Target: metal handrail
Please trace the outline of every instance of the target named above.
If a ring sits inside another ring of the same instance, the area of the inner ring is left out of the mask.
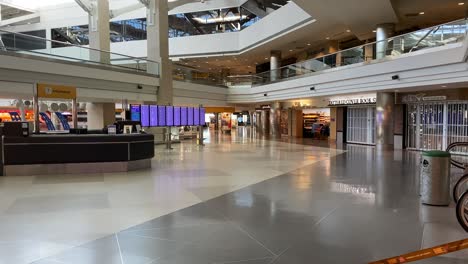
[[[321,59],[348,51],[354,50],[360,48],[361,48],[383,42],[388,42],[393,40],[399,38],[413,34],[417,32],[434,29],[434,28],[441,27],[443,26],[452,24],[457,22],[468,21],[467,17],[466,18],[461,19],[433,26],[417,30],[407,33],[389,38],[384,40],[376,41],[368,43],[354,47],[342,50],[322,56],[315,58],[299,62],[284,66],[274,70],[271,70],[263,72],[254,75],[259,75],[273,71],[278,71],[284,68],[286,68],[296,64],[302,63],[306,63],[312,61],[320,60]],[[465,29],[465,36],[466,34],[466,27]]]
[[[140,58],[114,52],[92,48],[88,46],[82,46],[65,42],[54,40],[49,39],[36,36],[33,36],[22,33],[14,32],[2,29],[0,29],[0,32],[4,32],[10,34],[24,36],[24,37],[36,39],[49,42],[61,44],[63,45],[76,47],[105,53],[109,54],[118,55],[120,56],[129,58],[133,60],[143,60]],[[156,63],[160,63],[159,62],[151,60],[145,59],[145,61]]]
[[[461,146],[463,146],[468,147],[468,142],[454,142],[447,147],[446,151],[449,152],[456,147]],[[465,170],[468,166],[468,164],[465,164],[461,162],[457,161],[453,159],[451,159],[451,164],[456,167]]]

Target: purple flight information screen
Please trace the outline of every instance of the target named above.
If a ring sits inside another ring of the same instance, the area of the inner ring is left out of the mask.
[[[178,106],[174,107],[174,126],[181,126],[181,107],[176,107]]]
[[[158,125],[158,107],[155,105],[150,105],[149,109],[150,115],[150,127],[157,127]]]
[[[206,109],[204,108],[200,108],[200,125],[205,125],[205,119]]]
[[[194,114],[194,108],[192,107],[188,107],[187,110],[187,114],[188,118],[187,125],[189,126],[193,126],[194,124],[194,117],[193,112]]]
[[[194,125],[198,126],[199,124],[200,126],[200,108],[196,107],[195,109],[194,107]]]
[[[187,107],[181,107],[181,126],[186,126],[188,125],[187,112]]]
[[[142,127],[149,127],[150,125],[149,105],[141,105],[141,123]]]
[[[174,126],[174,117],[173,108],[174,110],[173,106],[166,106],[166,126]]]
[[[158,126],[166,126],[166,107],[164,106],[158,106]]]
[[[131,121],[141,121],[141,110],[140,105],[131,105],[130,107]]]

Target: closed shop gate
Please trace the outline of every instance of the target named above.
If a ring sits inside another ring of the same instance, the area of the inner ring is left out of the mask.
[[[407,112],[407,148],[419,150],[445,150],[449,144],[456,142],[468,142],[468,102],[432,102],[434,103],[409,104]]]
[[[371,145],[375,144],[375,126],[376,107],[349,107],[347,110],[347,117],[346,142],[350,143],[367,144]]]

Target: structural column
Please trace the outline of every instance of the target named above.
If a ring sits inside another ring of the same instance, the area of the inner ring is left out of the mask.
[[[383,24],[377,25],[376,34],[376,59],[380,59],[385,57],[387,53],[387,50],[392,47],[389,46],[388,38],[392,37],[394,35],[395,29],[395,24],[391,23],[387,23]]]
[[[86,107],[87,111],[87,129],[102,129],[108,125],[115,123],[115,103],[88,103]]]
[[[169,38],[168,33],[169,29],[168,20],[168,2],[164,0],[149,0],[147,8],[147,39],[148,59],[150,60],[160,62],[159,67],[153,66],[155,67],[148,67],[148,72],[154,74],[158,73],[156,68],[159,68],[160,84],[157,97],[158,104],[169,105],[173,103],[173,94],[172,71],[172,62],[169,58]]]
[[[271,51],[270,64],[270,68],[271,72],[270,73],[270,79],[271,81],[275,81],[279,79],[280,75],[281,59],[281,51]]]
[[[393,149],[394,145],[394,122],[395,100],[395,94],[390,92],[384,92],[380,93],[377,93],[376,118],[376,146],[378,150],[386,150]]]
[[[102,63],[109,64],[110,62],[110,54],[108,53],[110,50],[110,25],[109,20],[110,16],[109,5],[109,0],[97,0],[93,5],[89,11],[89,47],[97,51],[90,50],[90,60]],[[106,52],[100,52],[102,51],[108,51]]]
[[[0,50],[5,51],[6,49],[4,44],[2,40],[1,33],[0,36]],[[1,9],[2,10],[1,5],[0,4],[0,21],[2,21]]]
[[[278,102],[275,102],[271,104],[269,117],[270,121],[269,123],[270,129],[269,127],[270,135],[277,137],[281,136],[280,122],[282,105]]]

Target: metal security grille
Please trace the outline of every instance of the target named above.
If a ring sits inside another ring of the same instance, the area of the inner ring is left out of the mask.
[[[468,103],[448,103],[448,112],[447,137],[448,135],[447,143],[450,144],[456,142],[468,142]]]
[[[350,107],[347,111],[347,137],[346,141],[349,143],[370,144],[375,144],[375,107]]]
[[[412,149],[425,150],[429,150],[433,149],[442,150],[446,149],[449,144],[456,142],[468,142],[468,102],[433,102],[435,103],[413,104],[408,105],[407,118],[407,148]]]

